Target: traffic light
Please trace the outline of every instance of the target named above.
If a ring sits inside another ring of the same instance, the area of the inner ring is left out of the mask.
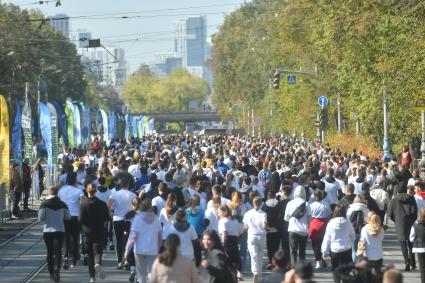
[[[228,111],[231,112],[232,112],[232,103],[230,102],[228,102]]]
[[[276,69],[276,71],[273,76],[273,88],[275,89],[279,89],[280,79],[280,74]]]
[[[323,107],[320,112],[319,116],[319,120],[320,124],[324,129],[328,127],[328,111],[327,107]]]

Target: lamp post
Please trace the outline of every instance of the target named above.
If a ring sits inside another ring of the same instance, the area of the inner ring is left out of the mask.
[[[421,121],[422,131],[421,146],[420,151],[421,149],[422,157],[420,163],[419,161],[420,172],[420,176],[423,181],[425,181],[425,112],[423,109],[421,112]]]
[[[384,132],[383,145],[384,157],[384,161],[388,162],[391,158],[390,149],[390,143],[388,133],[389,116],[388,109],[388,104],[386,96],[386,88],[384,85],[383,92],[383,101],[384,121]]]

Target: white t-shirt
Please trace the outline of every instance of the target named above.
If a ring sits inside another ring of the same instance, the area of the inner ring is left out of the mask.
[[[172,226],[170,230],[170,234],[173,233],[178,235],[180,239],[180,246],[181,254],[191,259],[195,258],[194,257],[194,253],[192,241],[199,239],[195,230],[192,225],[189,224],[189,228],[186,230],[182,232],[176,230],[174,226]]]
[[[218,223],[219,219],[217,214],[214,208],[212,207],[210,208],[209,208],[205,211],[205,215],[204,218],[209,220],[209,224],[207,228],[209,230],[213,230],[218,231]]]
[[[141,176],[140,165],[138,164],[133,164],[129,166],[128,171],[132,176],[133,174],[133,177],[137,178],[141,178]]]
[[[63,185],[60,189],[58,193],[58,197],[67,205],[71,216],[79,216],[80,202],[81,197],[84,197],[83,191],[76,187],[68,185]]]
[[[159,220],[162,225],[163,232],[162,235],[163,240],[165,240],[170,233],[170,231],[175,221],[175,212],[170,218],[169,220],[167,217],[166,210],[164,207],[160,212],[159,216]]]
[[[112,205],[114,210],[113,221],[120,221],[124,220],[125,215],[131,210],[132,206],[132,202],[135,197],[136,199],[136,195],[132,192],[127,189],[121,189],[118,191],[112,192],[109,198],[110,199],[112,200]]]
[[[244,215],[243,219],[243,223],[248,226],[248,235],[265,235],[266,233],[265,225],[267,221],[267,216],[265,212],[261,210],[258,210],[252,209],[248,211]]]
[[[157,207],[157,214],[158,216],[160,212],[161,212],[163,208],[165,208],[166,203],[166,199],[165,201],[161,196],[156,196],[156,197],[152,199],[151,204],[152,202],[152,207],[155,206]]]
[[[230,202],[230,200],[221,196],[221,205],[228,205]],[[212,208],[213,208],[213,200],[209,200],[207,204],[207,209]]]
[[[162,230],[161,225],[157,217],[153,215],[151,216],[155,219],[150,223],[146,221],[146,218],[151,217],[150,213],[142,212],[141,213],[137,213],[132,223],[131,230],[137,232],[137,236],[135,242],[134,250],[136,254],[151,255],[157,255],[159,250],[158,241],[158,236]]]
[[[239,237],[244,231],[243,225],[239,221],[232,219],[227,218],[223,218],[219,220],[218,225],[218,232],[221,236],[226,231],[228,236],[234,236]]]
[[[96,193],[96,197],[106,203],[109,198],[111,194],[111,190],[108,189],[104,192],[97,191]]]

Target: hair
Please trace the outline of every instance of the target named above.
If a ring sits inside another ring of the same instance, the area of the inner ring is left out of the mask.
[[[371,211],[368,214],[368,224],[370,227],[372,231],[380,231],[381,227],[381,222],[380,218],[375,212]]]
[[[175,218],[176,220],[176,222],[183,222],[183,219],[187,218],[186,217],[186,212],[182,209],[178,209],[180,210],[177,210]]]
[[[180,239],[178,235],[174,234],[169,234],[165,241],[164,242],[164,250],[158,257],[158,261],[162,264],[166,266],[171,267],[173,264],[178,254],[178,249],[180,246]]]
[[[227,218],[231,217],[231,212],[230,208],[226,205],[223,205],[219,207],[219,211],[221,212],[222,217]]]
[[[169,221],[171,219],[172,213],[175,207],[177,199],[175,193],[171,193],[167,196],[166,207],[165,205],[166,215]]]
[[[365,204],[364,198],[360,195],[358,195],[354,198],[353,203],[361,203]]]
[[[240,205],[242,201],[243,197],[241,192],[236,191],[232,193],[231,198],[231,202],[229,203],[229,207],[233,209],[237,209]]]
[[[218,208],[221,206],[221,197],[219,196],[214,196],[212,199],[212,203],[213,207],[217,213]]]
[[[212,191],[213,193],[219,195],[217,194],[221,195],[222,193],[221,186],[217,184],[212,187]]]
[[[292,190],[290,185],[284,185],[281,189],[285,196],[289,196],[291,194],[291,190]]]
[[[99,177],[98,180],[99,183],[102,187],[105,183],[105,178],[103,177]]]
[[[338,204],[335,208],[333,212],[333,218],[340,217],[345,217],[346,213],[346,206]]]
[[[282,250],[279,250],[275,252],[272,259],[275,264],[279,267],[283,269],[285,269],[288,265],[290,261],[290,259],[289,255]]]
[[[315,190],[314,193],[315,201],[319,202],[325,198],[326,198],[327,194],[328,193],[319,189]]]
[[[190,208],[193,209],[198,206],[200,205],[200,199],[199,195],[195,194],[194,194],[191,199],[190,202]]]
[[[57,195],[59,190],[59,187],[57,186],[50,186],[48,189],[49,194],[53,195]]]
[[[403,277],[402,273],[398,270],[394,268],[393,268],[386,270],[383,276],[383,283],[402,283],[403,281]]]
[[[86,191],[88,195],[94,196],[96,192],[96,186],[91,182],[90,182],[86,184]]]
[[[425,222],[425,207],[423,207],[419,210],[418,215],[418,222]]]
[[[353,184],[352,183],[348,183],[350,184],[345,185],[345,192],[347,195],[348,191],[350,196],[351,195],[354,193],[355,188]]]
[[[253,199],[252,204],[253,202],[254,208],[259,209],[261,205],[262,202],[260,197],[259,196],[255,196]]]
[[[152,202],[150,198],[148,197],[144,198],[144,199],[140,201],[140,205],[139,207],[140,211],[144,212],[151,211],[152,207]]]
[[[67,176],[66,180],[66,184],[71,185],[75,185],[77,181],[77,174],[74,172],[70,173],[68,173]]]
[[[222,246],[220,238],[218,234],[215,230],[206,230],[203,235],[203,237],[207,236],[211,239],[214,244],[211,250],[216,249],[223,251],[223,246]]]

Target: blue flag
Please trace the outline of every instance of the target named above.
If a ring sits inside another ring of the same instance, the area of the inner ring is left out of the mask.
[[[22,133],[21,114],[21,110],[20,103],[17,99],[16,102],[16,112],[12,133],[12,143],[14,158],[15,162],[18,163],[21,167],[22,159]]]
[[[63,144],[64,142],[65,146],[68,146],[68,140],[67,123],[67,119],[63,108],[59,102],[55,100],[53,100],[52,103],[54,106],[56,110],[58,120],[58,128],[60,136],[62,136]]]
[[[53,169],[52,150],[52,142],[51,123],[51,119],[50,112],[48,108],[44,103],[40,102],[38,102],[39,111],[40,115],[39,117],[40,121],[40,130],[46,146],[48,158],[47,157],[47,162],[49,169]]]

